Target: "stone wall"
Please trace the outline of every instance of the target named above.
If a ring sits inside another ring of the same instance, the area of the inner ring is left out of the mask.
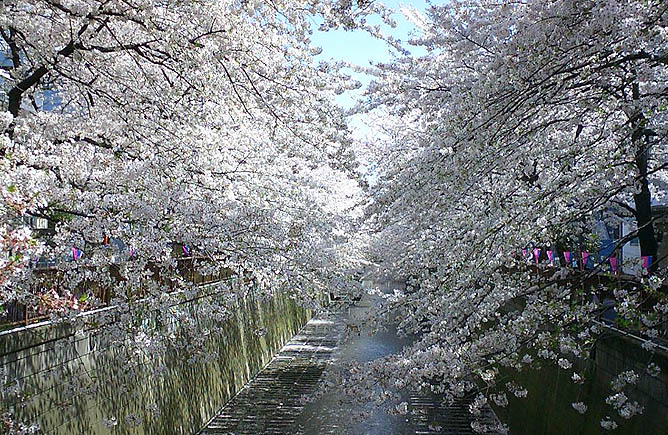
[[[285,295],[268,300],[252,297],[237,301],[221,335],[209,340],[211,354],[193,361],[187,351],[169,351],[158,358],[138,354],[134,364],[124,364],[128,360],[127,349],[111,346],[105,330],[93,327],[84,331],[74,331],[70,326],[38,325],[0,333],[0,410],[3,414],[0,420],[0,432],[4,433],[12,423],[14,430],[34,424],[39,425],[40,433],[67,434],[192,434],[204,425],[272,356],[308,319],[309,313]]]

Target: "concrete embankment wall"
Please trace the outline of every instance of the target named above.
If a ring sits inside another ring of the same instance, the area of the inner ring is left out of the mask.
[[[112,346],[106,330],[94,327],[86,331],[73,331],[71,327],[46,325],[3,332],[0,336],[0,419],[0,433],[8,433],[11,425],[15,430],[35,424],[39,425],[40,433],[67,434],[192,434],[204,425],[276,352],[308,320],[310,313],[285,295],[266,300],[250,296],[236,302],[229,318],[225,320],[223,332],[214,338],[202,338],[209,345],[210,353],[193,359],[187,348],[182,350],[170,350],[158,357],[154,354],[138,355],[128,363],[127,348]],[[197,317],[197,306],[192,307],[192,314]],[[201,329],[206,330],[207,325],[200,324]]]
[[[512,380],[526,388],[528,392],[527,398],[517,399],[509,395],[509,406],[495,409],[500,419],[510,427],[510,433],[514,435],[532,435],[536,434],[555,435],[586,435],[612,433],[601,427],[600,421],[608,416],[615,420],[619,426],[613,433],[625,434],[666,435],[668,426],[668,354],[659,349],[654,352],[649,352],[641,347],[640,341],[612,332],[603,335],[596,343],[592,359],[582,366],[566,370],[545,363],[540,370],[527,370],[520,373],[508,371],[504,373],[505,381]],[[632,369],[640,376],[639,382],[624,389],[630,400],[639,402],[644,408],[643,413],[628,420],[622,418],[612,406],[605,403],[605,398],[612,394],[611,382],[620,372]],[[645,371],[650,361],[661,368],[661,373],[652,377]],[[573,371],[579,372],[587,381],[582,384],[576,384],[570,379]],[[587,405],[587,411],[582,415],[571,406],[572,402],[581,402]]]

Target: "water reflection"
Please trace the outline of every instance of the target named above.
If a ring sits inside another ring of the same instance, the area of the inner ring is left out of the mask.
[[[411,432],[409,423],[405,416],[388,414],[386,407],[373,403],[362,404],[354,403],[340,391],[334,390],[313,402],[307,404],[298,422],[302,434],[381,435],[397,435]],[[399,351],[412,341],[408,338],[402,338],[397,335],[396,322],[385,325],[386,329],[372,334],[371,329],[362,323],[357,335],[341,344],[338,350],[337,358],[343,363],[354,361],[364,363]],[[364,319],[372,306],[378,301],[379,297],[366,294],[360,301],[348,310],[346,322],[357,324]],[[405,289],[405,284],[400,281],[387,280],[379,282],[365,279],[364,284],[367,289],[377,285],[386,294],[391,294],[396,289]]]

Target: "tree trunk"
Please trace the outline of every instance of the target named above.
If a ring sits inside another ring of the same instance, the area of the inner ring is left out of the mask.
[[[654,271],[656,264],[658,245],[656,238],[652,217],[651,202],[651,196],[648,185],[647,174],[647,170],[648,150],[646,145],[639,148],[635,161],[639,174],[639,181],[641,185],[641,191],[634,195],[635,210],[638,232],[638,238],[642,256],[651,256],[653,261],[650,270]]]
[[[658,245],[656,238],[652,217],[651,202],[651,196],[647,179],[650,142],[649,137],[644,127],[644,118],[642,113],[638,113],[633,121],[635,129],[632,135],[633,142],[636,146],[635,164],[638,171],[638,181],[640,184],[640,193],[634,194],[635,214],[638,231],[638,238],[640,246],[641,256],[652,256],[652,262],[649,271],[656,272]],[[633,84],[633,97],[636,102],[639,98],[639,87],[637,83]]]

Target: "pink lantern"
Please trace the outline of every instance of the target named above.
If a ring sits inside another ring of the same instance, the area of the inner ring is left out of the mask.
[[[547,250],[546,253],[548,257],[549,263],[552,265],[554,261],[554,252],[551,250]]]
[[[564,251],[563,253],[566,264],[566,265],[570,265],[571,263],[571,252],[569,251]]]
[[[613,273],[616,274],[618,266],[617,259],[616,257],[610,257],[609,260],[611,267]]]
[[[537,264],[538,264],[541,251],[542,250],[538,248],[534,248],[533,251],[533,255],[535,259],[536,263]]]
[[[645,269],[649,269],[650,265],[651,267],[652,260],[652,256],[642,256],[642,267]]]

